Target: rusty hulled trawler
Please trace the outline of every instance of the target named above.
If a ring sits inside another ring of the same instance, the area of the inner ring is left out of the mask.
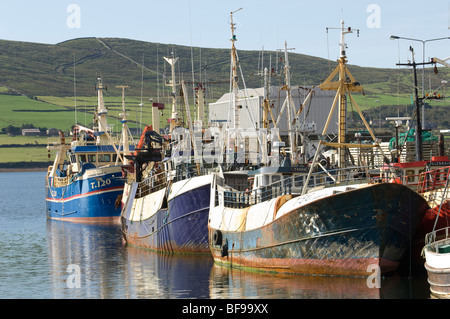
[[[326,142],[324,131],[308,173],[302,173],[290,165],[263,167],[248,173],[245,179],[253,178],[253,188],[248,192],[240,192],[225,183],[225,174],[216,174],[212,190],[210,216],[208,225],[210,249],[216,263],[226,266],[270,272],[324,275],[369,276],[375,268],[378,275],[395,272],[405,254],[428,205],[422,197],[406,186],[394,183],[375,182],[368,168],[347,167],[346,152],[348,147],[379,147],[374,136],[350,92],[362,92],[362,88],[347,68],[345,34],[352,32],[350,28],[346,29],[341,21],[341,52],[337,67],[319,87],[323,90],[337,90],[328,118],[327,126],[336,105],[339,119],[337,143]],[[345,143],[347,95],[374,139],[374,143],[361,145]],[[338,148],[339,169],[326,169],[318,160],[323,145]],[[293,162],[295,150],[295,139],[290,138],[290,156],[286,156],[284,163]],[[289,90],[289,76],[286,76],[286,84]],[[338,81],[332,81],[338,75]],[[290,66],[286,63],[287,72]]]

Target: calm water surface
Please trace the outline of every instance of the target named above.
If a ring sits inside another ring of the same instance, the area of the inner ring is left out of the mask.
[[[171,256],[124,246],[118,225],[90,225],[47,220],[45,210],[44,172],[13,172],[0,174],[0,298],[28,299],[77,298],[103,298],[108,299],[131,298],[153,298],[164,299],[173,298],[218,299],[238,298],[317,299],[381,298],[386,299],[429,299],[429,287],[426,281],[426,275],[418,275],[410,279],[398,276],[381,279],[381,288],[368,288],[366,279],[305,276],[278,276],[227,269],[214,265],[210,256]]]

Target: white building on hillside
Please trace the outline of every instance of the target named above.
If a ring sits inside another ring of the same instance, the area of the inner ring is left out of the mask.
[[[305,87],[292,87],[291,92],[295,113],[304,102],[310,90],[314,90],[311,100],[305,104],[302,112],[299,117],[298,125],[306,130],[310,135],[321,134],[327,120],[333,101],[335,95],[335,91],[324,91],[319,88]],[[245,90],[239,90],[239,127],[244,128],[253,128],[252,118],[258,127],[262,127],[263,115],[264,88],[258,88],[256,89],[246,89],[247,95],[245,97]],[[282,136],[288,135],[287,114],[286,107],[280,117],[279,116],[286,98],[286,90],[282,90],[281,87],[270,86],[270,103],[273,116],[276,122],[278,119],[278,127]],[[232,101],[230,101],[231,93],[227,93],[216,102],[209,104],[209,108],[208,121],[214,123],[225,123],[230,119],[230,126],[233,127],[234,123],[234,119],[232,115]],[[326,132],[328,134],[337,134],[337,111],[335,111]],[[274,127],[270,113],[269,112],[270,128]]]

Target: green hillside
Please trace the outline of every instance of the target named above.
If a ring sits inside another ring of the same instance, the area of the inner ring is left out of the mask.
[[[119,114],[121,107],[121,91],[116,85],[128,85],[126,99],[131,127],[136,127],[142,116],[143,125],[151,123],[149,98],[170,105],[170,88],[164,84],[170,80],[170,67],[162,58],[173,54],[180,59],[175,68],[179,80],[192,81],[194,68],[194,81],[203,83],[207,88],[207,101],[215,101],[229,90],[230,53],[228,49],[202,48],[153,43],[117,38],[79,38],[52,45],[46,44],[0,40],[0,129],[31,124],[36,127],[68,130],[75,121],[75,94],[77,110],[76,116],[78,123],[90,126],[96,104],[95,84],[97,77],[102,76],[105,84],[108,88],[105,92],[105,102],[109,109],[109,122],[120,130]],[[376,126],[392,129],[389,123],[376,121],[389,116],[413,116],[414,110],[410,100],[413,89],[413,76],[411,68],[396,68],[393,61],[393,68],[385,69],[361,67],[349,64],[349,69],[364,88],[366,94],[355,96],[356,101]],[[337,62],[301,54],[289,53],[293,89],[299,86],[320,84],[329,74]],[[261,64],[259,51],[241,51],[237,48],[247,87],[262,87],[263,80],[258,69]],[[447,110],[448,99],[426,101],[426,123],[435,128],[448,128],[450,120]],[[439,67],[439,74],[435,74],[432,67],[425,70],[426,87],[434,89],[441,86],[439,93],[447,95],[448,88],[440,81],[448,79],[449,69]],[[268,67],[270,62],[279,75],[272,77],[272,85],[282,85],[284,80],[282,63],[275,52],[265,51],[263,64]],[[163,126],[170,111],[165,109],[161,122]],[[421,93],[421,68],[418,75]],[[142,99],[144,103],[142,111],[138,106]]]
[[[76,91],[78,96],[92,96],[96,78],[101,75],[110,87],[126,84],[130,86],[129,94],[133,96],[141,96],[141,85],[143,96],[147,97],[156,96],[158,80],[160,92],[164,89],[164,80],[171,76],[168,64],[163,60],[163,56],[170,56],[173,52],[179,59],[177,66],[177,74],[186,81],[192,81],[192,64],[194,68],[195,81],[214,82],[211,86],[217,91],[223,92],[228,90],[228,84],[216,84],[229,80],[230,51],[226,49],[213,49],[170,45],[115,38],[83,38],[66,41],[55,45],[0,40],[0,84],[12,90],[28,96],[74,96],[74,70],[76,78]],[[357,79],[369,92],[382,90],[384,94],[412,93],[412,70],[396,68],[393,62],[393,69],[368,68],[350,65],[351,71]],[[292,81],[293,85],[317,85],[326,78],[337,63],[328,60],[300,54],[289,53]],[[262,85],[262,76],[257,77],[260,51],[238,51],[247,87],[257,87]],[[278,69],[281,76],[272,78],[272,84],[277,85],[283,82],[282,63],[276,63],[276,52],[265,51],[264,56],[264,65],[269,66],[270,55],[273,69]],[[427,84],[429,80],[435,84],[448,75],[448,70],[441,68],[440,76],[435,76],[431,68],[426,70]],[[111,95],[120,95],[120,90],[115,90]]]

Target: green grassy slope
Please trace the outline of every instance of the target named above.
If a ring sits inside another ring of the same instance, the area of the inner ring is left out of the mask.
[[[138,106],[142,99],[144,106],[142,110],[142,120],[144,124],[151,124],[149,97],[156,101],[158,96],[167,105],[160,123],[164,126],[170,110],[169,88],[163,84],[170,78],[170,70],[162,56],[170,56],[172,52],[179,58],[176,70],[180,79],[192,82],[192,63],[194,67],[195,81],[207,82],[209,101],[215,101],[230,88],[228,82],[230,57],[228,49],[194,48],[116,38],[81,38],[67,41],[54,45],[13,41],[0,40],[0,129],[12,125],[32,124],[36,127],[56,128],[67,131],[75,123],[74,100],[74,74],[76,80],[77,120],[79,124],[91,126],[96,100],[95,84],[97,77],[102,76],[108,89],[105,93],[105,103],[109,109],[109,123],[114,124],[115,130],[120,130],[121,90],[114,87],[118,85],[129,85],[126,95],[126,104],[131,127],[136,127],[141,115],[141,110]],[[355,95],[356,102],[370,119],[377,119],[389,116],[412,116],[411,95],[413,91],[413,75],[411,69],[400,68],[384,69],[361,67],[349,64],[349,69],[365,90],[365,95]],[[335,67],[336,62],[300,54],[289,53],[293,88],[304,85],[319,85]],[[247,87],[262,87],[263,78],[257,75],[260,51],[238,51]],[[436,127],[448,128],[450,117],[446,109],[449,99],[428,102],[426,121],[435,123]],[[425,70],[426,87],[436,88],[441,85],[441,80],[448,80],[449,70],[439,66],[439,74],[434,74],[432,67]],[[278,66],[279,75],[272,78],[272,85],[283,85],[282,62]],[[264,65],[269,65],[269,55],[274,62],[277,53],[266,51]],[[41,155],[31,154],[26,157],[32,161]],[[0,144],[17,144],[21,143],[3,142],[0,138]],[[440,92],[447,93],[449,89],[444,86]],[[0,156],[0,163],[9,160]],[[421,70],[418,77],[421,85]],[[1,154],[7,154],[3,148]],[[43,157],[47,154],[43,149]]]
[[[77,84],[77,95],[88,96],[92,95],[97,76],[102,76],[111,87],[124,84],[130,85],[129,96],[140,96],[142,75],[144,82],[144,96],[155,96],[159,79],[159,89],[164,88],[164,76],[170,76],[170,71],[162,56],[170,56],[172,52],[180,59],[177,65],[177,74],[186,81],[192,81],[192,64],[194,65],[195,79],[209,82],[228,81],[229,73],[229,50],[168,45],[117,38],[82,38],[67,41],[54,45],[24,42],[0,40],[0,84],[29,96],[72,96],[74,91],[74,61]],[[412,83],[412,71],[407,69],[397,69],[393,63],[393,69],[383,69],[354,66],[350,64],[349,68],[361,85],[379,84],[371,88],[382,90],[386,93],[406,93],[411,91]],[[291,69],[292,83],[298,85],[319,85],[327,76],[337,62],[319,58],[290,52],[289,56]],[[257,76],[260,52],[256,51],[239,51],[240,61],[248,88],[262,85],[262,78]],[[269,66],[269,57],[272,61],[272,67],[282,73],[282,63],[275,63],[276,52],[266,51],[264,65]],[[228,84],[214,85],[214,87],[223,91],[228,91]],[[283,76],[273,78],[273,85],[283,82]],[[448,71],[442,68],[442,77],[448,76]],[[427,78],[433,74],[431,69],[427,69]],[[112,94],[120,96],[120,91]],[[156,74],[161,74],[158,80]]]

